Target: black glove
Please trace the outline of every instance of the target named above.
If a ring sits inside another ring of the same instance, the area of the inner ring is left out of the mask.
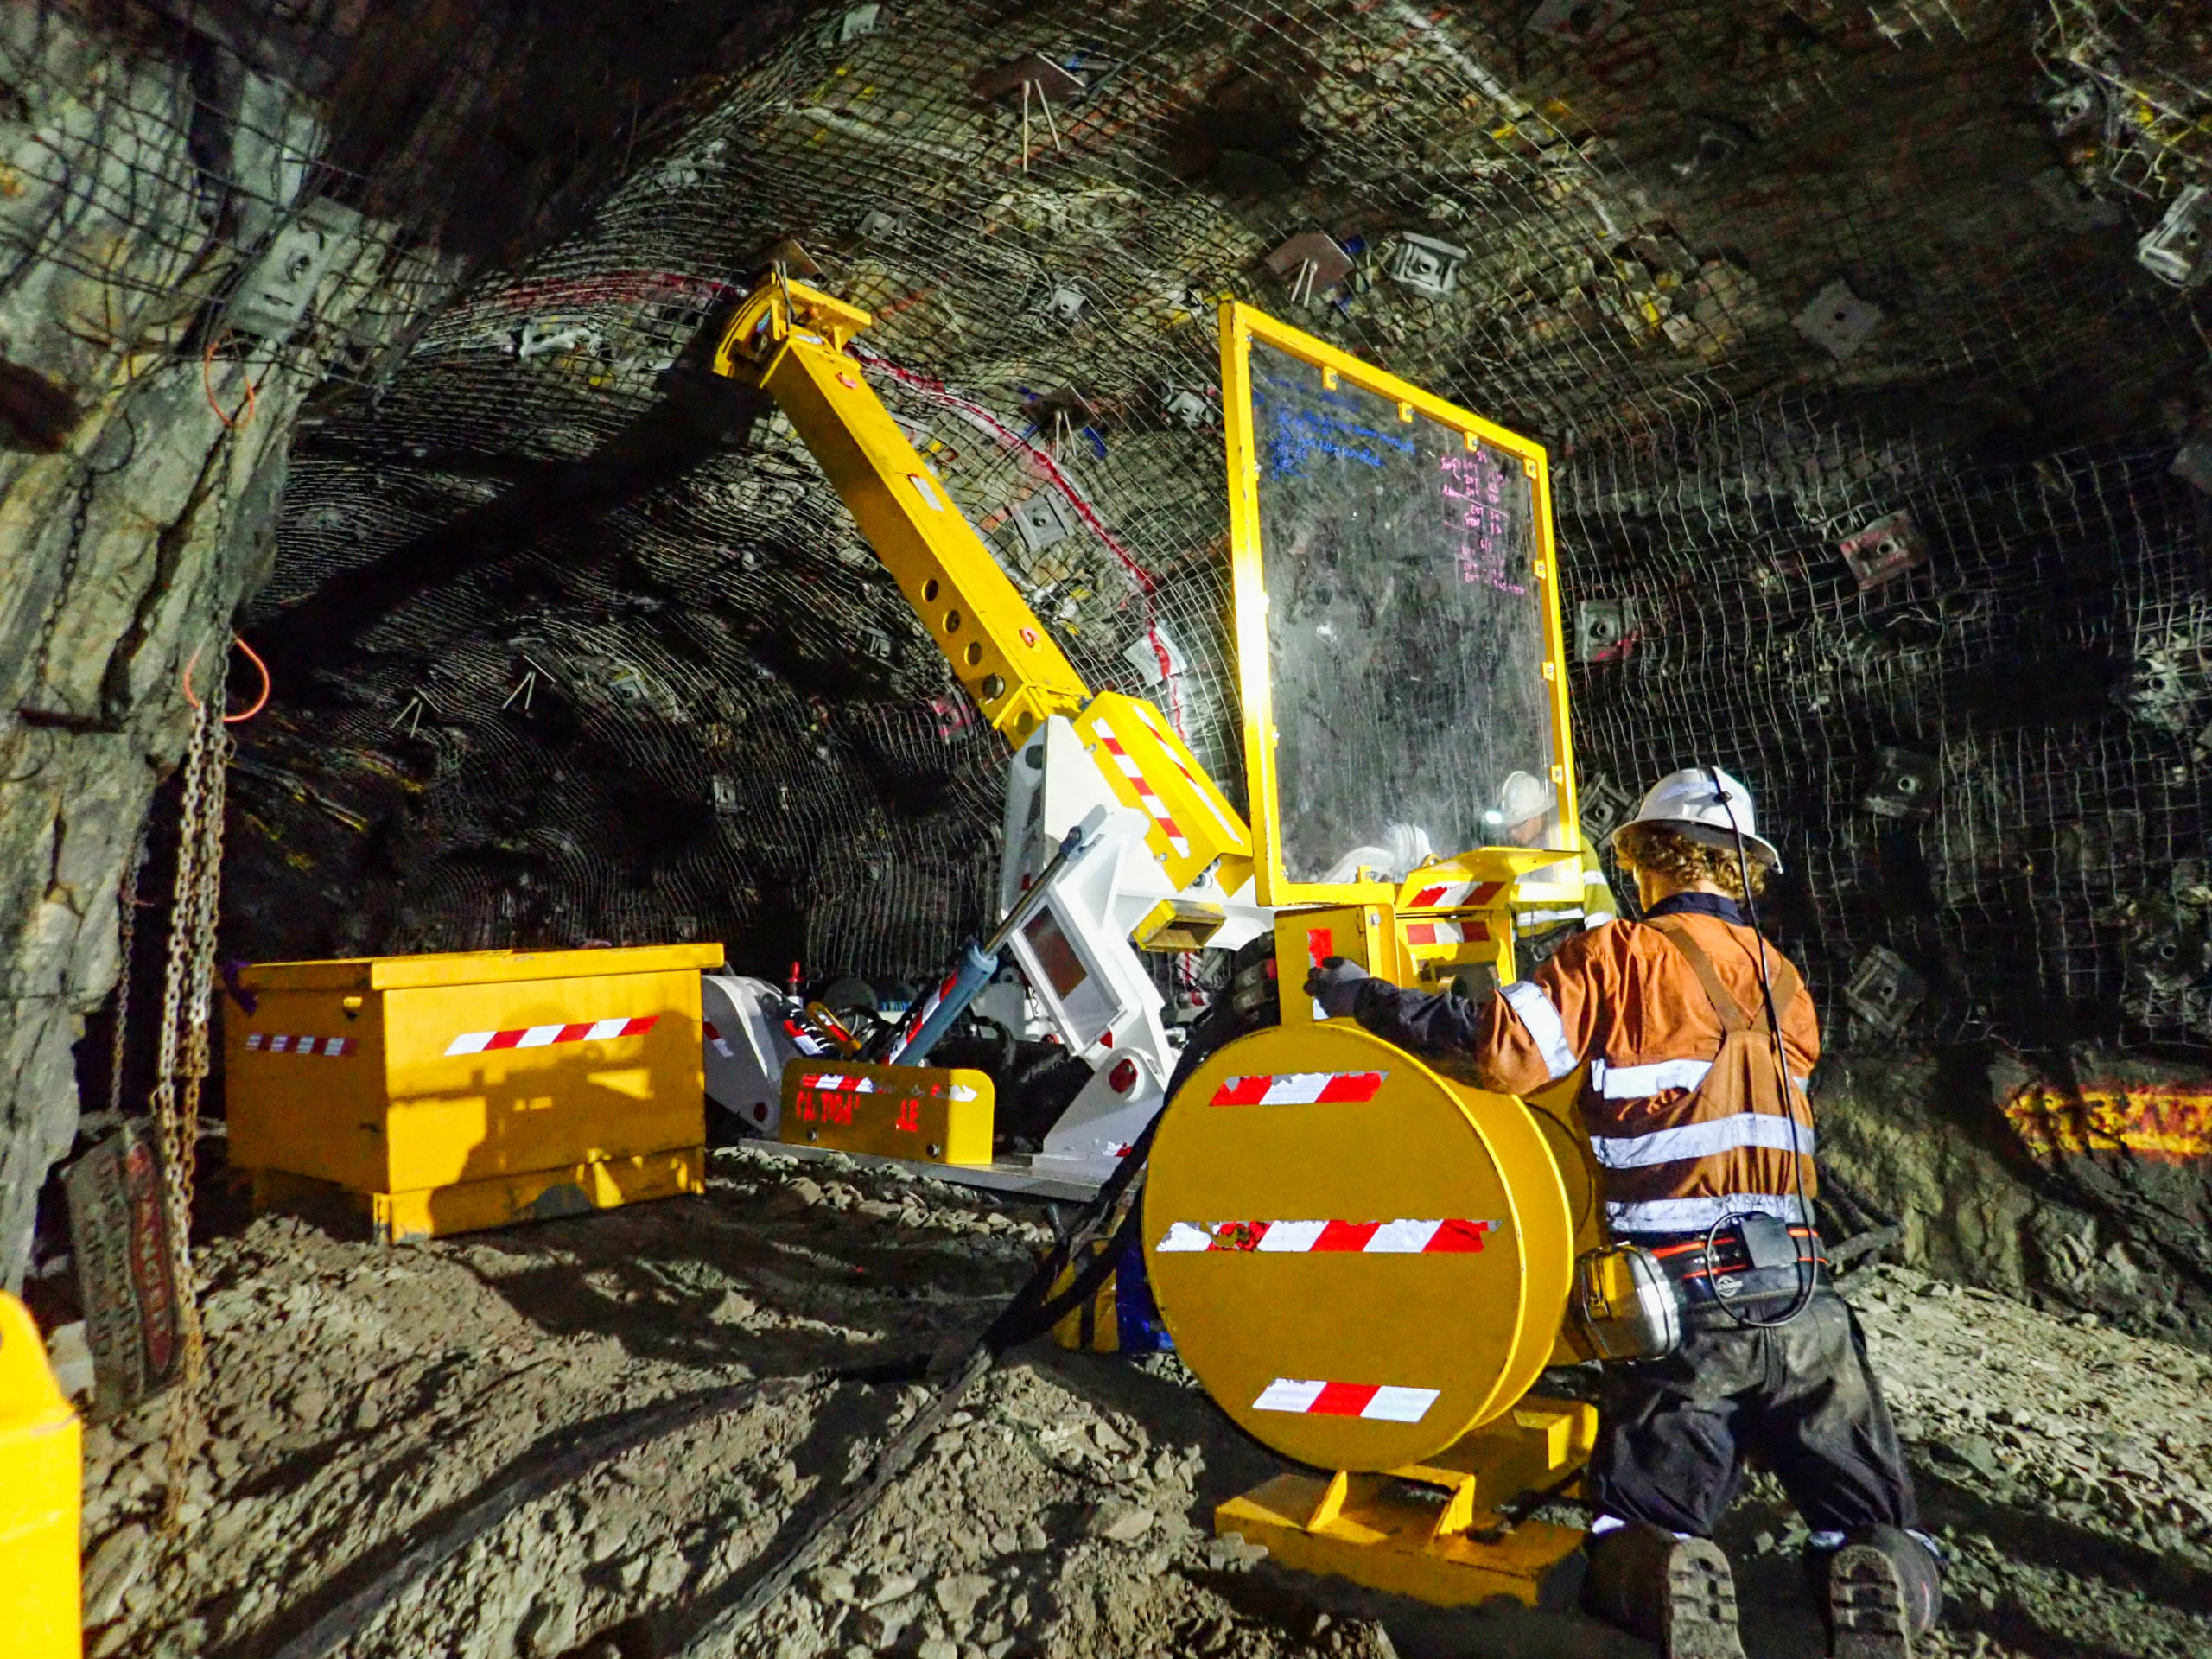
[[[1306,993],[1320,1005],[1327,1016],[1332,1018],[1353,1015],[1360,990],[1371,978],[1365,969],[1341,957],[1332,955],[1310,971],[1305,984]]]

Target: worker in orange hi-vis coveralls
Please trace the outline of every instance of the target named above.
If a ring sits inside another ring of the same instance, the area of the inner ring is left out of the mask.
[[[1710,1535],[1739,1489],[1745,1452],[1756,1450],[1783,1481],[1813,1532],[1808,1566],[1825,1582],[1834,1650],[1840,1659],[1908,1659],[1941,1608],[1941,1570],[1932,1543],[1916,1531],[1912,1486],[1853,1314],[1829,1281],[1814,1221],[1815,1136],[1806,1084],[1821,1049],[1816,1013],[1796,969],[1758,933],[1751,908],[1780,854],[1757,833],[1749,791],[1716,767],[1675,772],[1655,786],[1611,844],[1638,888],[1643,919],[1596,925],[1570,938],[1531,976],[1478,1002],[1400,989],[1337,957],[1313,969],[1306,988],[1324,1007],[1416,1053],[1472,1059],[1481,1084],[1503,1093],[1529,1094],[1586,1067],[1581,1098],[1611,1238],[1643,1248],[1675,1288],[1683,1339],[1664,1357],[1609,1363],[1589,1490],[1596,1509],[1585,1605],[1681,1659],[1742,1659],[1731,1567]]]

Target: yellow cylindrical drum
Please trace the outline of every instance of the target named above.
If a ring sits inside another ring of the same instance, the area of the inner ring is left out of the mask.
[[[79,1538],[82,1438],[78,1418],[54,1381],[38,1330],[21,1302],[0,1292],[0,1632],[6,1632],[5,1651],[22,1659],[77,1659],[81,1653]]]
[[[1575,1229],[1566,1181],[1536,1119],[1520,1101],[1453,1081],[1348,1020],[1268,1028],[1223,1047],[1192,1077],[1168,1107],[1150,1154],[1142,1222],[1146,1260],[1161,1313],[1185,1363],[1238,1425],[1281,1454],[1321,1468],[1377,1471],[1421,1462],[1515,1405],[1552,1357],[1570,1292]]]

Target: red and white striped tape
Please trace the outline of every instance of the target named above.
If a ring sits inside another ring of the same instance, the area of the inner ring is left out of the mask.
[[[1094,728],[1102,743],[1179,855],[1188,855],[1190,844],[1173,817],[1166,803],[1154,792],[1135,759],[1128,754],[1114,734],[1107,721],[1103,718],[1094,721]]]
[[[1133,705],[1138,718],[1158,740],[1171,761],[1192,785],[1202,803],[1235,843],[1241,847],[1246,844],[1247,834],[1231,823],[1215,803],[1209,787],[1183,760],[1176,747],[1145,705],[1140,702]]]
[[[1270,1382],[1254,1402],[1255,1410],[1306,1414],[1323,1414],[1357,1417],[1366,1420],[1418,1424],[1441,1393],[1436,1389],[1278,1378]]]
[[[716,1026],[712,1021],[702,1021],[702,1033],[705,1040],[712,1046],[720,1056],[725,1058],[734,1058],[734,1051],[729,1042],[721,1036]]]
[[[1218,1088],[1210,1104],[1218,1107],[1294,1104],[1365,1103],[1372,1101],[1389,1074],[1386,1071],[1345,1073],[1325,1072],[1230,1077]]]
[[[1204,1223],[1173,1222],[1155,1248],[1155,1253],[1205,1252],[1412,1254],[1473,1253],[1484,1249],[1484,1236],[1501,1224],[1491,1220],[1452,1218],[1356,1222],[1339,1220],[1286,1220]]]
[[[340,1057],[351,1056],[358,1051],[358,1042],[352,1038],[322,1037],[253,1033],[247,1035],[245,1045],[249,1051]]]
[[[1421,889],[1414,895],[1408,908],[1419,909],[1483,906],[1490,903],[1504,884],[1497,882],[1478,883],[1471,880],[1437,885]]]
[[[932,1079],[925,1084],[916,1082],[894,1088],[867,1075],[827,1074],[802,1075],[797,1082],[799,1088],[860,1094],[882,1092],[905,1097],[949,1098],[957,1102],[977,1099],[979,1092],[971,1086],[955,1082],[947,1084]]]
[[[513,1049],[523,1049],[641,1034],[657,1024],[658,1015],[602,1020],[598,1021],[469,1033],[454,1037],[444,1053],[448,1057]]]
[[[1478,942],[1489,939],[1489,931],[1483,923],[1439,921],[1407,924],[1406,935],[1408,944],[1414,946],[1431,945],[1456,945],[1471,939]]]

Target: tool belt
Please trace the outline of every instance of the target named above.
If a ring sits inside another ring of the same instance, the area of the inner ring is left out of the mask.
[[[1677,1292],[1685,1328],[1692,1330],[1727,1330],[1742,1322],[1772,1319],[1806,1290],[1806,1263],[1811,1263],[1813,1286],[1824,1288],[1831,1283],[1831,1273],[1816,1233],[1810,1228],[1793,1227],[1788,1231],[1797,1249],[1796,1261],[1755,1268],[1741,1239],[1726,1232],[1713,1239],[1709,1255],[1703,1234],[1669,1242],[1648,1242],[1649,1253]]]

